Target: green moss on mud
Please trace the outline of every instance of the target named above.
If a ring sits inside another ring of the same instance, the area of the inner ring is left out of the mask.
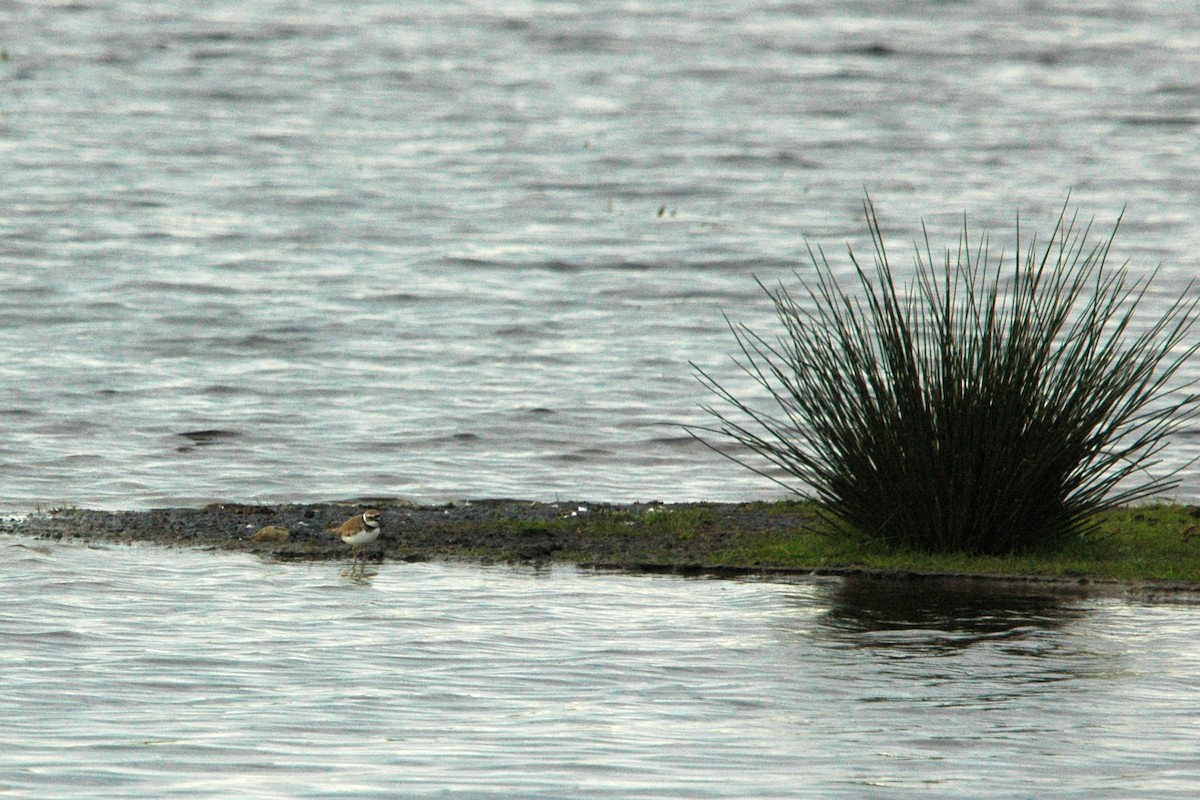
[[[1098,515],[1094,532],[1056,547],[1007,556],[976,556],[954,553],[939,554],[888,549],[844,531],[831,531],[811,503],[800,501],[732,503],[549,504],[515,500],[488,500],[441,506],[380,502],[385,534],[368,548],[369,558],[392,560],[462,559],[474,561],[565,562],[619,568],[693,572],[705,568],[736,570],[838,570],[1112,580],[1136,582],[1173,581],[1200,587],[1200,507],[1164,504],[1123,508]],[[50,538],[70,537],[118,542],[151,541],[159,544],[247,551],[284,560],[348,558],[348,547],[326,530],[362,503],[262,506],[211,505],[201,509],[161,509],[144,512],[106,512],[64,508],[2,523],[0,531]],[[290,529],[292,538],[281,543],[252,541],[253,532],[268,524]]]
[[[929,553],[884,548],[844,533],[831,535],[816,522],[802,531],[749,533],[738,537],[736,543],[712,553],[711,563],[726,566],[765,566],[787,568],[834,568],[859,567],[867,569],[1010,576],[1087,577],[1121,580],[1164,580],[1200,583],[1200,507],[1164,504],[1124,508],[1097,515],[1095,531],[1056,547],[1005,556],[981,556],[958,553]]]
[[[1025,577],[1089,578],[1135,581],[1155,580],[1200,583],[1200,507],[1177,505],[1138,506],[1100,514],[1094,532],[1056,547],[1005,556],[981,556],[958,553],[930,553],[883,548],[846,532],[832,532],[820,519],[814,506],[806,502],[784,501],[774,503],[665,505],[634,509],[614,506],[553,520],[528,523],[517,520],[493,523],[497,540],[509,543],[494,557],[519,559],[532,553],[545,559],[624,565],[703,565],[728,568],[818,569],[854,569]],[[521,545],[542,541],[541,549]]]

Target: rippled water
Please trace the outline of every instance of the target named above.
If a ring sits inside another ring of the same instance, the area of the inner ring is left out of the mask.
[[[436,564],[384,564],[356,582],[336,563],[274,565],[244,556],[147,547],[101,547],[3,537],[0,541],[0,795],[95,797],[523,797],[530,798],[999,797],[1192,798],[1200,779],[1200,607],[1033,595],[892,591],[837,581],[799,584],[700,580]]]
[[[864,244],[859,202],[869,187],[899,252],[926,218],[935,241],[953,242],[962,211],[1007,242],[1018,206],[1029,228],[1048,226],[1067,192],[1105,226],[1129,204],[1118,254],[1148,269],[1163,261],[1163,290],[1176,292],[1200,265],[1200,82],[1199,19],[1189,3],[964,2],[560,2],[79,2],[9,2],[0,7],[0,508],[27,509],[34,503],[123,508],[224,499],[303,500],[382,494],[434,499],[466,495],[585,496],[611,500],[747,499],[775,490],[684,437],[678,424],[703,420],[688,360],[722,372],[733,345],[719,313],[763,323],[769,311],[751,277],[786,278],[810,238],[836,255],[846,240]],[[1200,478],[1190,472],[1180,497],[1200,497]]]

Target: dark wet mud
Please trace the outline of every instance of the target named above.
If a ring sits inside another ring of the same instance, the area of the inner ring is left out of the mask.
[[[8,532],[44,537],[66,537],[247,551],[281,559],[327,559],[348,557],[350,548],[328,530],[367,507],[381,509],[383,534],[367,548],[367,560],[422,560],[440,558],[533,562],[558,560],[628,567],[640,563],[664,565],[699,565],[709,562],[713,553],[766,533],[792,531],[812,522],[811,514],[798,504],[793,513],[779,512],[779,504],[603,504],[579,502],[542,503],[499,498],[433,506],[418,506],[392,500],[299,505],[212,504],[203,508],[168,508],[145,511],[108,512],[69,508],[46,511],[6,523]],[[654,525],[659,519],[676,521],[685,515],[686,523]]]

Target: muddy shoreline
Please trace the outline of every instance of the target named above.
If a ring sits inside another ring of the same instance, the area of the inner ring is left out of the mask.
[[[397,560],[412,561],[446,558],[537,563],[558,560],[603,564],[701,564],[714,549],[734,543],[739,536],[794,529],[808,520],[803,514],[769,514],[764,503],[728,504],[697,503],[665,505],[661,503],[614,504],[581,502],[546,503],[514,499],[484,499],[437,505],[417,505],[401,501],[370,499],[316,504],[256,505],[218,502],[201,508],[173,508],[114,512],[69,508],[44,511],[2,524],[5,531],[44,538],[68,537],[119,542],[138,542],[250,552],[283,560],[318,560],[347,558],[350,548],[328,530],[369,506],[380,509],[384,534],[366,549],[369,561]],[[678,510],[692,508],[716,509],[722,524],[686,537],[620,528],[665,509]],[[286,539],[274,534],[263,528],[287,531]]]
[[[327,530],[366,507],[381,509],[384,535],[367,547],[367,561],[466,560],[479,563],[518,563],[540,565],[562,562],[589,569],[728,578],[754,576],[781,579],[797,579],[825,576],[887,583],[1020,592],[1047,591],[1085,595],[1134,596],[1144,599],[1200,602],[1200,586],[1188,582],[1121,581],[1089,577],[1008,576],[870,569],[851,565],[803,567],[756,563],[712,563],[711,554],[765,534],[786,534],[813,522],[810,513],[800,504],[789,514],[768,503],[643,503],[537,502],[515,499],[483,499],[440,505],[417,505],[402,501],[368,499],[343,502],[269,505],[216,503],[200,508],[164,508],[145,511],[99,511],[73,508],[46,510],[0,523],[0,532],[49,539],[66,538],[122,544],[146,542],[160,545],[245,552],[280,561],[349,559],[349,547]],[[638,523],[654,514],[702,509],[710,522],[686,533]]]

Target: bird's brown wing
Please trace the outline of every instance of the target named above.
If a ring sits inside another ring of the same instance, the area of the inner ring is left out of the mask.
[[[363,524],[361,516],[355,516],[332,530],[333,533],[338,536],[351,535],[362,530]]]

